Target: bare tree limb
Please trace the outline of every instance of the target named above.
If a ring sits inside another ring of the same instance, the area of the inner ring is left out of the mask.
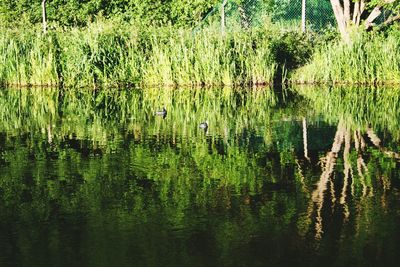
[[[360,11],[360,1],[356,1],[354,5],[353,12],[353,16],[352,20],[353,24],[356,24],[358,15]]]
[[[361,15],[364,13],[366,5],[364,0],[361,0],[360,7],[356,22],[356,25],[360,25],[361,19]]]
[[[344,10],[343,8],[345,23],[347,24],[351,21],[350,16],[350,0],[343,0]]]
[[[393,16],[389,17],[386,21],[385,20],[383,24],[386,26],[389,25],[398,20],[400,20],[400,15],[395,15],[397,16]]]
[[[364,23],[365,29],[368,29],[374,26],[374,20],[380,16],[382,12],[382,6],[376,6],[372,11],[368,17],[365,21]]]

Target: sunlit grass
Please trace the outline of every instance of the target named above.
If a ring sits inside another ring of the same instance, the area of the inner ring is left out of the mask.
[[[329,43],[320,47],[315,53],[310,63],[303,67],[295,71],[292,77],[292,82],[309,83],[330,83],[339,84],[343,83],[354,84],[381,84],[400,83],[400,42],[398,38],[390,35],[386,37],[375,35],[362,35],[355,37],[351,44],[340,43]]]
[[[223,35],[217,29],[207,29],[194,32],[190,29],[180,30],[167,27],[146,29],[132,25],[98,21],[85,28],[55,29],[44,35],[37,29],[27,29],[22,32],[4,29],[0,39],[0,83],[7,85],[55,85],[96,87],[100,86],[141,85],[247,85],[270,84],[274,79],[277,68],[275,48],[280,39],[269,28],[259,28],[251,31],[229,32]]]

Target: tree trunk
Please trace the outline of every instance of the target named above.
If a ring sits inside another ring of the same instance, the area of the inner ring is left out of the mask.
[[[360,26],[361,21],[361,17],[366,8],[365,0],[330,0],[332,7],[338,26],[338,28],[343,40],[348,43],[350,42],[350,30],[351,26]],[[367,18],[364,23],[365,30],[367,30],[374,26],[375,26],[374,21],[380,16],[385,5],[390,4],[395,2],[397,0],[383,0],[381,5],[376,5],[372,10]],[[400,20],[400,16],[398,17],[392,17],[396,20]],[[389,20],[388,23],[392,23],[394,20]],[[354,4],[350,3],[354,1]]]
[[[342,38],[345,42],[349,42],[350,40],[350,36],[347,28],[346,21],[344,13],[344,10],[339,0],[330,0],[333,10],[338,26],[340,34],[341,34]]]

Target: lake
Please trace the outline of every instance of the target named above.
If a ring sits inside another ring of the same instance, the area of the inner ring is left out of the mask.
[[[0,91],[0,266],[293,266],[297,265],[350,266],[394,266],[399,261],[400,241],[400,90],[392,88],[330,88],[297,87],[293,88],[208,88],[200,89],[178,88],[113,90],[6,89]],[[155,115],[164,106],[167,114]],[[206,121],[208,128],[199,128],[200,123]]]

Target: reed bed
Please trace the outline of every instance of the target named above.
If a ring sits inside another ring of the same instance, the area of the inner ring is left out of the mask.
[[[285,47],[278,30],[265,27],[244,31],[233,31],[222,34],[219,29],[208,29],[195,32],[187,29],[159,28],[143,28],[138,26],[107,21],[99,21],[84,28],[54,29],[46,34],[41,33],[39,27],[20,31],[4,30],[0,40],[0,85],[58,85],[87,87],[131,85],[250,85],[271,84],[276,77],[280,62],[280,48]]]
[[[347,44],[340,42],[329,43],[321,46],[316,50],[310,63],[294,72],[290,80],[296,83],[308,83],[363,84],[396,84],[400,83],[400,39],[394,35],[385,36],[376,34],[365,34],[355,37],[351,44]]]

